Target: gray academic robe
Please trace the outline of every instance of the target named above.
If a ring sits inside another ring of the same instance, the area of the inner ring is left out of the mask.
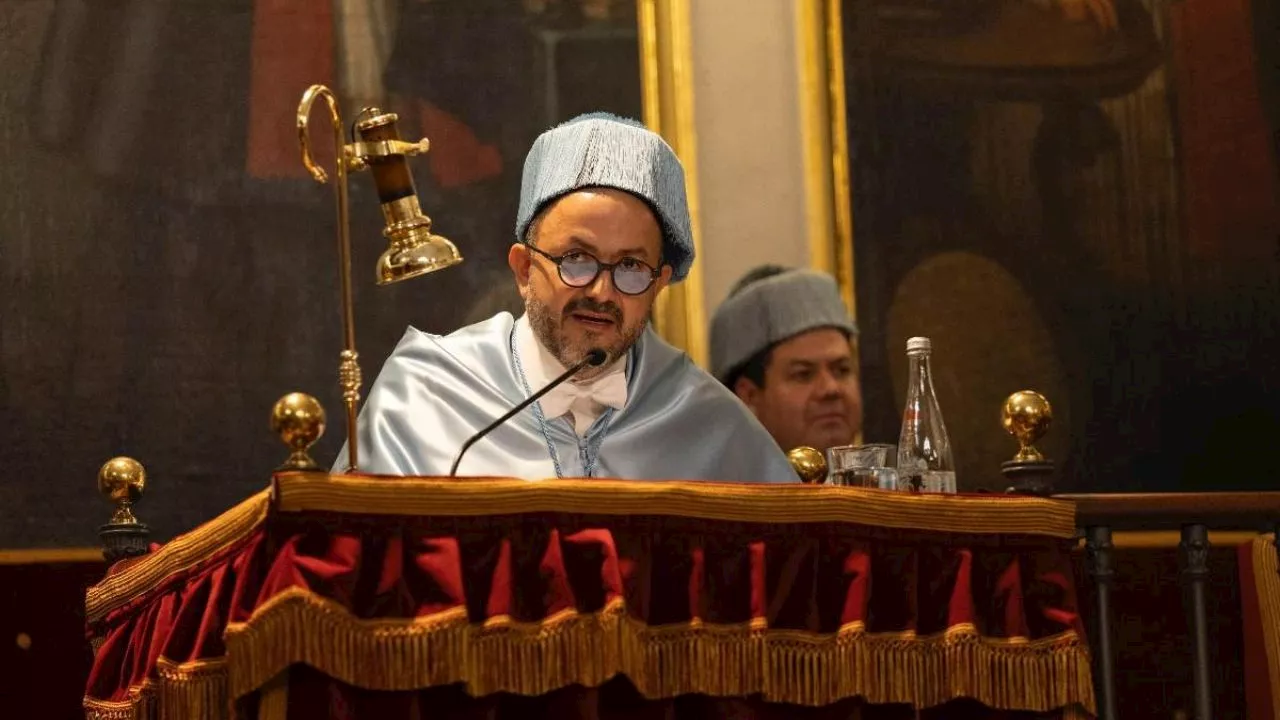
[[[723,385],[692,363],[688,357],[647,329],[630,353],[627,375],[628,397],[622,410],[608,410],[579,438],[567,417],[543,418],[533,404],[469,448],[458,469],[458,476],[544,478],[566,477],[604,477],[641,480],[683,479],[793,483],[798,480],[786,457],[768,432]],[[358,421],[361,472],[376,474],[446,476],[456,454],[468,438],[529,396],[512,350],[513,316],[506,312],[442,337],[409,328],[373,383]],[[346,468],[345,446],[334,466],[336,472]]]

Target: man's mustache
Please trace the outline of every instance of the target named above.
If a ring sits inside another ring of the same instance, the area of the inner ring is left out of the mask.
[[[602,303],[597,303],[587,298],[582,298],[570,302],[566,305],[563,314],[566,318],[573,313],[582,311],[607,315],[621,326],[622,318],[622,311],[617,305],[608,302]]]

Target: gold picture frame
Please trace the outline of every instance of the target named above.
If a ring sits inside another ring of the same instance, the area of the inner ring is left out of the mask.
[[[643,116],[643,123],[666,139],[684,165],[695,255],[701,255],[699,224],[697,145],[693,111],[692,52],[689,0],[637,0]],[[658,297],[653,316],[655,328],[668,342],[683,349],[699,366],[707,365],[707,335],[701,266],[696,262],[683,282],[669,287]]]
[[[810,266],[835,275],[848,310],[856,316],[853,255],[853,224],[849,170],[840,1],[836,0],[804,0],[795,4],[795,22],[806,206],[805,212],[816,221],[807,223]],[[693,31],[690,18],[691,0],[637,0],[639,47],[641,52],[643,121],[667,140],[684,163],[696,254],[701,254],[699,227],[699,186],[692,69]],[[701,266],[696,263],[685,281],[664,291],[654,308],[654,327],[667,341],[682,349],[700,366],[707,367],[707,315]]]
[[[808,242],[812,267],[832,274],[837,280],[844,301],[851,314],[856,317],[853,244],[854,236],[846,114],[846,99],[841,9],[841,0],[803,0],[795,4],[796,43],[799,55],[799,93],[807,214],[821,221],[808,223]]]

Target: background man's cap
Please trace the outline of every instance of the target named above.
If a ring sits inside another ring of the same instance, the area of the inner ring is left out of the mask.
[[[828,274],[806,269],[785,269],[776,274],[742,285],[721,304],[713,316],[711,330],[711,370],[713,375],[722,382],[759,353],[775,344],[807,331],[823,328],[836,328],[853,337],[858,329],[843,303],[835,280]]]

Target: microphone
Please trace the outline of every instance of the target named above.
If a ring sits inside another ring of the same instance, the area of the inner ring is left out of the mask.
[[[598,367],[604,364],[609,357],[604,350],[597,348],[590,349],[583,359],[499,418],[468,439],[463,445],[451,466],[449,477],[455,477],[457,469],[464,454],[473,444],[506,422],[550,391],[562,384],[586,367]]]

